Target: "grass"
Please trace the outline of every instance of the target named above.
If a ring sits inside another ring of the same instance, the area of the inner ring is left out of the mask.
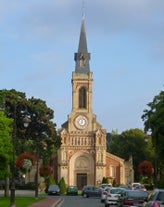
[[[33,197],[16,197],[15,200],[16,207],[28,207],[28,206],[40,201],[46,198],[40,198],[36,199]],[[10,205],[10,198],[8,197],[0,197],[0,207],[9,207]]]

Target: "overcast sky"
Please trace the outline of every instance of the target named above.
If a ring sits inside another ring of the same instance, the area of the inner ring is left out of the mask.
[[[47,105],[54,110],[54,121],[59,129],[67,119],[67,115],[71,113],[72,105],[72,88],[71,84],[72,72],[75,68],[74,55],[78,48],[79,39],[82,15],[83,10],[85,11],[85,22],[88,50],[91,54],[90,69],[93,73],[93,111],[97,116],[97,121],[109,132],[116,129],[120,133],[128,129],[135,128],[143,129],[143,123],[141,119],[143,110],[147,108],[147,104],[153,100],[154,96],[159,94],[163,90],[164,78],[164,0],[85,0],[85,10],[82,5],[82,0],[0,0],[0,89],[15,89],[18,91],[25,92],[28,98],[32,96],[46,101]]]

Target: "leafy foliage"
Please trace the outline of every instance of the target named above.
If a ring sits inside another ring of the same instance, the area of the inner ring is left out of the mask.
[[[164,91],[161,91],[158,95],[153,98],[153,101],[147,104],[148,107],[149,108],[144,110],[144,113],[141,118],[144,122],[145,130],[145,132],[151,133],[152,140],[155,152],[155,175],[156,177],[158,173],[160,174],[160,178],[161,180],[163,179],[164,180],[164,138]]]
[[[59,185],[61,194],[65,194],[66,192],[66,186],[64,178],[62,177],[60,181],[59,180]]]
[[[107,183],[108,185],[108,180],[105,176],[104,178],[103,176],[102,183]]]
[[[112,137],[112,138],[109,144],[108,151],[126,160],[130,160],[129,159],[132,155],[133,161],[133,165],[135,174],[135,178],[136,180],[140,178],[138,178],[137,168],[139,163],[147,158],[147,152],[146,150],[147,144],[144,140],[144,137],[145,135],[143,131],[139,129],[131,129],[123,132],[120,135],[115,133],[111,135]]]
[[[61,139],[56,130],[56,124],[52,122],[54,115],[53,110],[46,106],[46,102],[40,99],[33,98],[27,99],[25,93],[17,91],[13,89],[11,90],[0,90],[0,101],[1,107],[5,112],[6,116],[13,119],[15,124],[16,132],[16,147],[15,145],[16,154],[18,155],[26,151],[35,153],[39,154],[39,157],[42,157],[44,164],[47,164],[50,160],[52,153],[60,147],[61,143]],[[26,129],[23,124],[26,116],[30,120],[29,125]]]
[[[2,179],[6,177],[8,173],[8,166],[12,158],[12,150],[11,135],[12,130],[11,123],[12,125],[12,120],[6,117],[2,111],[0,111],[0,179]]]

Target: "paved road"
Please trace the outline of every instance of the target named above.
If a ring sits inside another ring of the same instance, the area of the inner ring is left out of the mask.
[[[100,198],[84,198],[81,196],[61,196],[62,199],[63,197],[63,202],[58,205],[58,207],[104,207],[104,204],[100,202]]]

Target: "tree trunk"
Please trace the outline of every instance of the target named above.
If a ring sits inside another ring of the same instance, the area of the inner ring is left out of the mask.
[[[9,197],[9,177],[8,177],[6,178],[5,179],[5,184],[4,195],[5,197]]]

